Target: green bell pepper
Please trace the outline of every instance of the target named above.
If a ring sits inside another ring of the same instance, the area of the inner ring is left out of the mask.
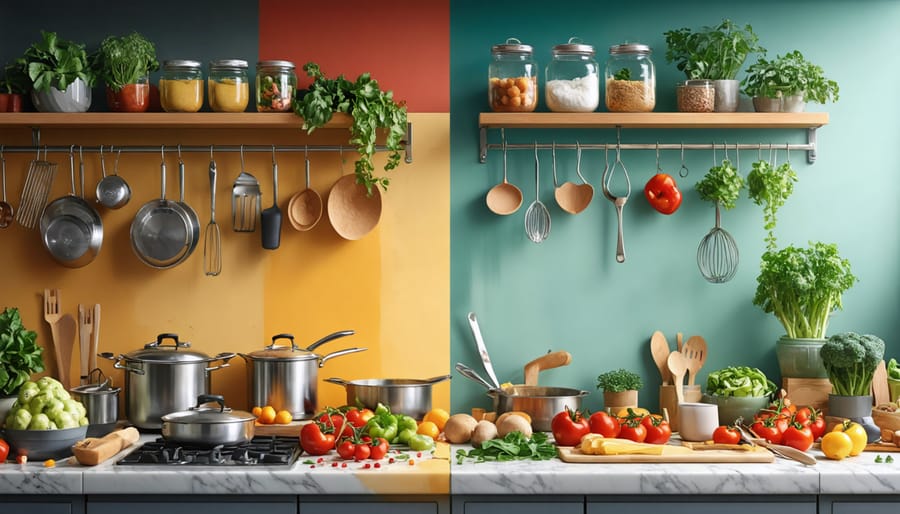
[[[409,446],[411,450],[416,451],[424,451],[431,450],[435,445],[433,438],[427,435],[423,434],[414,434],[408,441]]]
[[[368,421],[364,428],[364,432],[374,439],[381,437],[388,441],[392,441],[397,436],[398,430],[398,423],[396,417],[388,411],[377,414]],[[379,403],[379,408],[382,406]]]

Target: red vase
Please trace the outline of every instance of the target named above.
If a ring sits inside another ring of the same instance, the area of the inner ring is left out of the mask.
[[[106,96],[108,108],[114,112],[146,112],[149,106],[150,88],[147,82],[140,83],[126,84],[120,91],[113,91],[110,87],[106,86]]]
[[[19,94],[0,93],[0,112],[22,112],[23,99],[23,95]]]

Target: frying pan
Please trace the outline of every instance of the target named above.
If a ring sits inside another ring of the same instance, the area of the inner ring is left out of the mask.
[[[166,269],[178,265],[190,254],[192,237],[193,237],[190,217],[182,205],[166,199],[166,169],[164,147],[161,147],[161,197],[144,204],[138,211],[131,225],[130,234],[132,249],[140,260],[149,266],[158,269]]]
[[[71,150],[69,155],[70,165],[71,194],[54,200],[43,210],[40,220],[40,228],[43,244],[55,260],[66,267],[75,268],[83,267],[94,260],[101,248],[103,237],[103,224],[98,212],[76,193],[74,174],[74,157]]]
[[[181,156],[181,149],[178,144],[179,188],[180,199],[176,204],[181,207],[188,217],[190,229],[189,234],[190,242],[188,250],[181,259],[186,259],[195,249],[198,243],[200,236],[200,225],[199,218],[195,210],[185,202],[184,194],[185,188],[184,184],[185,172],[185,166]]]

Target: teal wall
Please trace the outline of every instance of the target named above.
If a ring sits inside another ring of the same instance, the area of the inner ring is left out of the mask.
[[[465,316],[468,311],[477,312],[500,381],[522,382],[522,365],[549,350],[569,350],[575,358],[570,366],[541,376],[544,385],[578,387],[593,391],[584,404],[594,410],[603,405],[594,380],[600,372],[625,366],[645,376],[641,404],[656,407],[659,376],[649,356],[649,335],[662,329],[673,346],[676,331],[705,336],[711,349],[700,380],[704,384],[707,372],[729,365],[753,365],[780,381],[773,344],[783,331],[777,321],[751,304],[763,244],[762,211],[743,196],[735,210],[723,212],[723,226],[734,235],[742,255],[736,279],[724,285],[711,285],[701,278],[696,265],[696,246],[715,221],[712,206],[700,200],[693,186],[713,163],[711,151],[686,152],[690,176],[679,181],[686,200],[673,217],[656,214],[642,197],[642,186],[655,170],[653,151],[623,152],[635,190],[625,210],[626,263],[615,263],[615,211],[598,190],[589,209],[574,217],[561,211],[552,198],[549,151],[542,153],[542,199],[550,208],[553,229],[547,242],[535,246],[524,235],[523,220],[527,203],[533,199],[533,158],[530,152],[510,152],[510,179],[526,192],[526,203],[514,216],[496,217],[485,208],[484,195],[501,177],[501,154],[491,151],[486,164],[477,162],[477,114],[487,110],[486,80],[491,46],[514,36],[532,45],[543,70],[550,58],[550,48],[574,35],[595,46],[602,64],[610,45],[630,40],[650,44],[657,69],[657,111],[675,111],[674,84],[682,75],[665,60],[664,30],[717,24],[723,17],[752,25],[771,56],[797,48],[841,85],[841,99],[837,104],[809,105],[806,109],[830,112],[830,124],[819,130],[819,161],[809,166],[799,151],[790,156],[800,178],[793,195],[779,213],[778,240],[781,245],[817,240],[837,243],[860,280],[844,297],[845,309],[833,317],[829,333],[851,330],[879,335],[887,341],[888,355],[900,357],[898,338],[898,229],[900,102],[895,92],[900,73],[895,57],[900,49],[900,3],[892,1],[760,1],[737,4],[713,1],[580,2],[576,5],[522,0],[514,5],[451,1],[451,362],[460,361],[481,369]],[[805,143],[804,131],[653,131],[625,130],[622,142]],[[615,142],[614,130],[570,131],[506,131],[509,142]],[[458,376],[452,394],[453,411],[491,406],[480,387]],[[598,186],[602,165],[602,152],[586,152],[583,165],[589,180]],[[567,180],[574,178],[574,152],[559,152],[559,171]],[[669,151],[661,155],[662,170],[675,174],[680,166],[680,154]],[[741,171],[745,176],[757,151],[740,152]],[[499,141],[499,132],[491,131],[491,142]]]

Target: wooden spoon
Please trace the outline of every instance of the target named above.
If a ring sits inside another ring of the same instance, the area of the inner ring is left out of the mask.
[[[73,386],[70,380],[71,361],[74,347],[77,328],[77,322],[71,314],[66,313],[60,319],[57,324],[58,339],[55,342],[56,346],[56,352],[59,380],[63,385],[67,389]]]
[[[524,380],[526,386],[538,386],[538,377],[541,370],[552,369],[570,364],[572,357],[570,353],[566,351],[556,351],[544,355],[533,360],[524,366]]]
[[[507,175],[507,151],[504,139],[503,150],[503,182],[493,187],[487,194],[486,199],[486,203],[489,209],[496,214],[501,215],[508,215],[517,211],[521,206],[523,199],[522,191],[514,185],[508,182]]]
[[[687,370],[687,362],[683,355],[679,352],[675,351],[670,353],[667,359],[668,367],[672,374],[676,391],[676,396],[679,403],[684,403],[684,393],[683,388],[684,376]]]
[[[707,343],[701,336],[691,336],[684,345],[682,353],[687,360],[687,365],[689,374],[688,385],[694,385],[697,373],[704,364],[707,357]]]
[[[877,366],[873,374],[872,388],[875,404],[878,405],[890,402],[890,396],[888,382],[888,377],[884,360],[881,360]]]
[[[573,214],[578,214],[588,207],[592,199],[594,192],[593,187],[587,183],[580,171],[581,157],[581,150],[580,146],[576,141],[577,151],[577,156],[576,171],[583,183],[579,185],[571,182],[566,182],[556,188],[554,195],[557,203],[564,211]],[[553,148],[553,171],[554,181],[556,184],[556,163],[555,148]]]
[[[328,217],[335,231],[343,238],[349,240],[356,240],[360,239],[370,232],[379,222],[382,209],[382,200],[380,190],[377,185],[372,187],[372,193],[370,197],[365,186],[357,183],[355,173],[343,176],[335,182],[330,192],[327,202]]]
[[[670,352],[670,348],[664,334],[660,331],[655,331],[652,335],[650,341],[650,348],[652,357],[660,372],[663,385],[668,385],[672,383],[672,376],[669,370],[667,360]]]
[[[310,187],[310,165],[308,157],[305,162],[306,188],[292,196],[289,203],[288,210],[288,217],[291,224],[296,230],[303,231],[311,230],[320,220],[323,212],[323,204],[322,199],[318,192]]]

